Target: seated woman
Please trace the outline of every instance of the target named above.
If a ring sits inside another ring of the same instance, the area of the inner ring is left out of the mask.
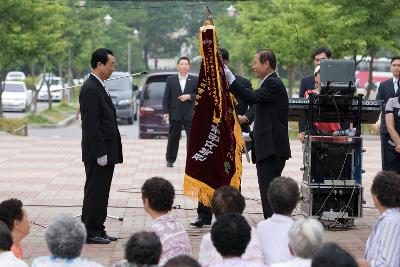
[[[126,260],[121,261],[115,264],[114,267],[144,267],[157,266],[160,259],[162,248],[161,242],[159,237],[155,233],[142,231],[144,232],[139,232],[132,235],[126,245],[125,250],[125,256]]]
[[[21,201],[15,198],[11,198],[0,203],[0,220],[4,222],[8,227],[10,229],[13,240],[13,244],[11,250],[17,258],[21,259],[23,256],[21,242],[23,238],[29,234],[30,226],[26,210],[24,209]]]
[[[9,229],[4,222],[0,222],[0,266],[17,267],[28,267],[28,265],[20,259],[16,258],[16,256],[10,250],[13,243],[11,233]]]
[[[176,220],[176,216],[169,213],[172,209],[175,193],[173,185],[166,179],[159,177],[153,177],[147,180],[146,180],[141,189],[143,202],[145,211],[154,219],[145,227],[145,231],[150,232],[155,232],[160,238],[162,245],[162,252],[159,265],[163,265],[167,261],[172,258],[179,255],[187,255],[191,256],[192,252],[191,243],[185,228]]]
[[[61,216],[55,222],[48,226],[45,235],[47,245],[49,250],[52,255],[39,257],[34,259],[31,266],[34,267],[61,267],[66,266],[95,267],[99,267],[103,266],[99,264],[80,257],[81,251],[86,239],[86,229],[82,222],[73,217]]]

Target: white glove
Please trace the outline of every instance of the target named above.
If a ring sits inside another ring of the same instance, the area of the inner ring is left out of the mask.
[[[245,142],[246,141],[251,141],[252,140],[249,133],[245,132],[242,132],[242,136]]]
[[[224,65],[224,69],[225,75],[229,85],[231,85],[234,81],[236,78],[226,65]]]
[[[97,158],[97,161],[98,165],[103,166],[107,165],[107,155],[104,155],[104,156]]]

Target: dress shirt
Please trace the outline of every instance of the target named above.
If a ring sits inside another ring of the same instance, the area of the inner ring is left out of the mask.
[[[371,267],[400,267],[400,208],[389,208],[384,211],[378,219],[368,239],[366,244],[365,259],[369,262]]]
[[[288,246],[289,243],[288,232],[294,221],[290,217],[278,214],[273,214],[272,217],[265,220],[257,224],[257,235],[261,245],[263,253],[264,259],[264,263],[268,266],[274,263],[278,263],[288,261],[293,259]]]
[[[203,266],[207,266],[218,263],[223,261],[223,259],[214,246],[211,239],[211,234],[207,232],[203,237],[200,244],[199,255],[198,259],[199,263]],[[260,264],[263,264],[263,260],[264,261],[260,244],[258,240],[256,231],[253,227],[251,230],[251,239],[244,253],[241,257],[243,260],[250,261]]]
[[[38,257],[34,259],[31,266],[34,267],[79,267],[102,267],[104,266],[96,262],[88,260],[89,259],[79,257],[71,259],[60,258],[52,256],[41,256],[43,257]]]
[[[260,89],[260,87],[265,80],[272,74],[274,73],[274,71],[265,76],[261,82],[260,81],[259,87]]]
[[[269,267],[311,267],[311,259],[306,259],[298,257],[296,257],[292,260],[290,260],[285,262],[273,264]]]
[[[17,258],[11,251],[6,251],[8,252],[4,252],[0,253],[0,266],[15,267],[28,267],[28,264],[27,264],[23,261]]]
[[[183,93],[185,88],[186,83],[187,81],[188,75],[187,73],[186,77],[182,76],[179,72],[178,74],[179,82],[180,84],[182,93]]]
[[[397,93],[398,89],[398,80],[400,79],[396,79],[394,76],[393,79],[394,89],[395,95]]]
[[[110,96],[110,94],[106,87],[106,86],[103,80],[98,77],[98,76],[93,73],[90,73],[96,78],[97,78],[104,88],[108,96]]]

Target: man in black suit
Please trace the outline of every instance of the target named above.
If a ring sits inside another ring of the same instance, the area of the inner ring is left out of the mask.
[[[276,59],[273,51],[269,49],[262,49],[255,54],[253,64],[253,70],[261,82],[259,89],[252,91],[242,86],[228,68],[225,69],[225,74],[230,85],[230,89],[233,94],[243,99],[245,102],[256,105],[255,110],[255,115],[254,130],[250,135],[254,143],[254,148],[252,151],[253,160],[256,164],[258,180],[264,216],[264,218],[272,217],[272,211],[267,198],[267,192],[270,182],[276,177],[280,176],[285,165],[286,160],[291,157],[288,133],[288,96],[285,86],[275,72],[276,64]]]
[[[255,105],[251,105],[247,104],[244,100],[238,97],[237,99],[236,111],[238,115],[238,119],[241,126],[242,132],[249,133],[251,132],[250,126],[254,120],[255,114]],[[193,222],[189,224],[195,227],[201,228],[205,225],[210,225],[212,218],[212,212],[210,207],[205,206],[199,202],[197,210],[198,218]],[[224,65],[229,66],[229,52],[223,48],[219,48],[219,52],[222,58]],[[236,79],[246,88],[250,88],[252,91],[252,86],[251,82],[247,79],[239,75],[235,75]],[[247,151],[250,151],[253,143],[249,140],[246,144]]]
[[[178,61],[178,74],[169,76],[166,82],[166,86],[163,99],[163,116],[164,120],[169,121],[169,131],[167,149],[166,155],[167,167],[173,167],[173,163],[176,161],[179,145],[181,135],[182,127],[185,129],[188,143],[192,119],[194,111],[194,106],[197,82],[197,77],[189,74],[188,73],[190,69],[190,60],[186,57],[181,57]]]
[[[108,198],[115,165],[123,162],[121,139],[116,120],[116,112],[104,82],[109,78],[114,70],[115,63],[115,59],[111,51],[104,48],[100,48],[93,53],[91,60],[92,72],[81,88],[79,99],[82,123],[82,159],[84,163],[86,175],[86,181],[84,189],[84,195],[81,220],[85,225],[87,232],[87,243],[107,244],[118,239],[106,234],[104,223],[107,215]]]
[[[400,76],[400,56],[392,57],[391,64],[391,71],[394,77],[383,82],[379,85],[378,92],[376,96],[376,100],[383,100],[385,106],[389,99],[394,97],[399,96],[398,83]],[[387,129],[385,121],[385,108],[383,105],[383,109],[381,114],[380,125],[381,152],[382,170],[389,170],[388,161],[388,156],[385,148],[387,143],[391,139]]]
[[[315,89],[315,80],[314,73],[311,73],[302,79],[300,85],[299,94],[299,98],[304,98],[304,95],[306,91]],[[331,57],[331,50],[327,48],[323,47],[319,47],[321,48],[318,48],[313,52],[312,57],[314,64],[314,68],[319,65],[320,65],[320,61],[326,59],[330,59]],[[298,138],[303,144],[304,140],[305,122],[306,121],[299,121],[299,131]]]

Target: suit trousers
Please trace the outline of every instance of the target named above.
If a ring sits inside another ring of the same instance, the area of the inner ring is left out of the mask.
[[[181,136],[182,126],[185,129],[187,138],[187,146],[189,142],[190,131],[191,127],[191,121],[177,120],[170,120],[168,140],[166,156],[166,161],[170,163],[174,163],[176,161],[179,145],[180,138]]]
[[[198,217],[199,218],[203,218],[207,220],[212,220],[212,213],[211,208],[206,206],[199,202],[198,203],[197,211]]]
[[[107,210],[110,188],[115,165],[113,164],[101,166],[96,163],[85,163],[86,181],[84,189],[84,195],[81,219],[86,228],[88,237],[92,237],[101,236],[106,233],[104,223],[107,216]]]
[[[257,161],[256,164],[258,180],[261,199],[264,217],[266,219],[272,216],[272,210],[269,203],[267,196],[267,192],[270,184],[274,178],[281,176],[282,171],[285,165],[286,159],[278,157],[272,155],[260,161]]]
[[[386,134],[380,134],[381,146],[381,156],[382,166],[382,170],[389,170],[388,155],[387,149],[386,148],[388,144],[389,138],[390,140],[390,136],[387,132]]]

